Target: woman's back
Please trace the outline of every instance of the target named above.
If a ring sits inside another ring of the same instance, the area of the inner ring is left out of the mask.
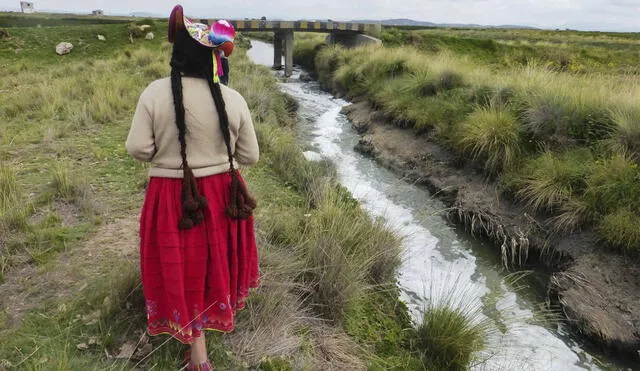
[[[153,82],[145,89],[140,98],[126,145],[129,152],[141,161],[151,161],[153,166],[150,172],[150,176],[175,177],[182,177],[180,147],[178,139],[178,131],[175,121],[175,112],[170,78],[164,78]],[[182,77],[183,102],[185,110],[187,157],[196,177],[211,175],[229,170],[228,156],[220,127],[219,117],[207,81],[201,78]],[[249,110],[243,97],[233,89],[220,85],[225,103],[229,124],[231,150],[237,162],[244,165],[254,164],[258,159],[258,147]]]

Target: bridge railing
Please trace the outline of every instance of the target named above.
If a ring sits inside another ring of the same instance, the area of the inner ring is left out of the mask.
[[[347,31],[371,34],[380,32],[381,25],[379,24],[324,21],[285,21],[251,20],[229,20],[237,31],[283,31],[287,30],[307,32],[324,32]],[[213,24],[214,20],[209,20],[208,24]]]

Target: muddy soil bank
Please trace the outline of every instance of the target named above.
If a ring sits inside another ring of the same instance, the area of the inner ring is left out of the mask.
[[[356,149],[396,172],[408,181],[423,185],[448,205],[447,217],[474,235],[491,240],[508,268],[527,267],[552,273],[548,288],[551,301],[562,309],[571,328],[581,336],[608,353],[640,360],[640,264],[615,253],[609,253],[598,246],[593,234],[587,231],[565,236],[554,236],[546,229],[544,220],[517,204],[502,192],[498,184],[486,178],[480,171],[429,138],[427,134],[417,135],[411,130],[399,128],[371,108],[368,102],[362,101],[348,106],[343,110],[361,137]]]

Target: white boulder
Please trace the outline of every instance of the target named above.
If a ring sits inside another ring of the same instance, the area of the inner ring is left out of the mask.
[[[70,53],[73,48],[73,46],[71,43],[67,42],[62,42],[58,44],[55,49],[57,54],[60,55],[64,55]]]
[[[106,41],[106,37],[103,35],[98,34],[97,37],[98,40],[102,41]]]
[[[148,40],[152,40],[154,39],[154,35],[153,32],[149,32],[145,35],[145,39]]]

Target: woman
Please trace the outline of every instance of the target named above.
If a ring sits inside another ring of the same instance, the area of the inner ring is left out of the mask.
[[[188,370],[207,370],[211,368],[206,351],[204,330],[232,331],[235,311],[242,308],[249,289],[258,286],[258,263],[252,216],[255,201],[249,196],[240,175],[234,168],[238,165],[251,165],[257,163],[259,151],[250,113],[243,97],[235,91],[219,83],[219,51],[229,56],[233,49],[234,29],[226,21],[218,22],[212,27],[192,22],[183,16],[182,7],[177,5],[170,16],[169,41],[174,43],[171,61],[171,77],[152,82],[141,94],[126,143],[127,151],[138,160],[151,162],[150,177],[140,221],[140,247],[142,280],[148,319],[148,332],[152,335],[163,333],[169,334],[182,343],[192,345],[185,359]]]

